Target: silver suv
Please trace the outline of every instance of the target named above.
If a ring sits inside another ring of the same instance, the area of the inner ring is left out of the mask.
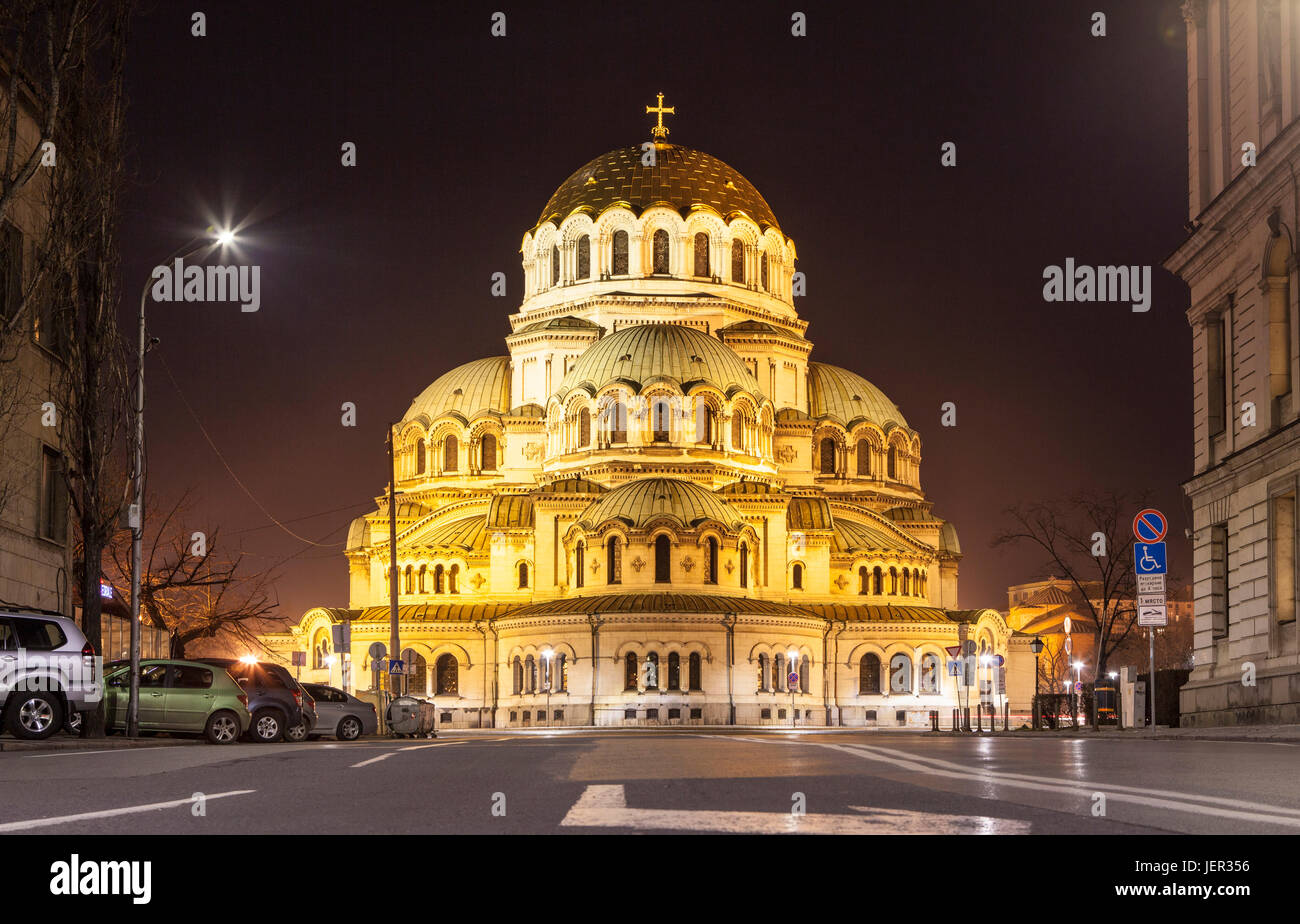
[[[95,708],[102,695],[102,667],[92,647],[73,620],[59,615],[29,612],[0,611],[0,716],[6,729],[15,736],[28,739],[46,739],[62,728],[71,715]]]

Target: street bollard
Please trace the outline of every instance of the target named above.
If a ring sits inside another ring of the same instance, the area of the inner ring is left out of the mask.
[[[960,730],[960,726],[959,713],[958,709],[954,707],[952,711],[952,719],[951,730],[955,732]]]
[[[936,732],[940,730],[939,721],[939,711],[937,710],[930,710],[931,730]]]

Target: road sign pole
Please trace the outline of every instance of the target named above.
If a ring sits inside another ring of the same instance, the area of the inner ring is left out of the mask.
[[[1151,718],[1150,726],[1153,731],[1156,726],[1156,705],[1155,695],[1156,683],[1154,649],[1155,626],[1149,626],[1149,669],[1150,675],[1149,686],[1150,712]]]

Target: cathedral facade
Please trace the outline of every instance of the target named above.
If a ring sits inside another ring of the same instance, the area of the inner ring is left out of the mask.
[[[466,727],[668,724],[929,725],[929,710],[939,710],[945,726],[965,693],[948,668],[961,645],[977,654],[978,682],[994,696],[1013,635],[998,611],[957,609],[960,550],[955,526],[936,515],[921,485],[922,437],[881,390],[854,371],[818,362],[794,300],[801,292],[796,246],[758,191],[735,169],[706,153],[667,143],[660,113],[654,141],[610,151],[586,163],[560,185],[521,240],[524,291],[500,356],[476,359],[442,374],[412,401],[393,434],[396,507],[390,514],[387,490],[348,532],[349,606],[312,608],[291,631],[263,639],[274,652],[306,651],[305,679],[340,682],[342,660],[330,650],[332,625],[350,624],[352,687],[369,685],[371,645],[389,640],[391,582],[397,582],[400,636],[410,692],[434,698],[443,724]],[[391,574],[390,515],[396,517],[397,571]]]

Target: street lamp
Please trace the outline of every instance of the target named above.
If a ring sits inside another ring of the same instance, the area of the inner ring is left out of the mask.
[[[798,654],[797,650],[792,647],[787,651],[788,662],[787,683],[790,687],[791,703],[791,712],[792,728],[797,727],[797,714],[795,708],[795,695],[798,684],[797,678],[794,683],[790,685],[790,677],[793,676],[797,677],[798,673],[795,668],[797,662]]]
[[[142,551],[144,520],[144,493],[145,471],[144,440],[144,361],[148,349],[157,342],[146,335],[146,304],[154,279],[152,272],[141,292],[138,320],[138,342],[135,419],[134,499],[130,519],[132,534],[131,579],[130,672],[127,718],[127,737],[137,737],[139,730],[139,693]],[[182,261],[202,251],[210,252],[216,246],[224,247],[235,242],[234,231],[209,227],[205,232],[180,247],[169,256],[163,265],[168,266],[178,259]]]
[[[1039,728],[1040,723],[1039,688],[1039,656],[1043,650],[1044,644],[1040,636],[1035,636],[1030,645],[1031,650],[1035,657],[1035,688],[1033,709],[1030,711],[1033,718],[1035,731]]]
[[[545,675],[546,679],[545,690],[547,698],[547,715],[546,719],[548,727],[551,723],[551,694],[553,683],[552,665],[553,651],[548,650],[543,653],[543,658],[545,662]]]

